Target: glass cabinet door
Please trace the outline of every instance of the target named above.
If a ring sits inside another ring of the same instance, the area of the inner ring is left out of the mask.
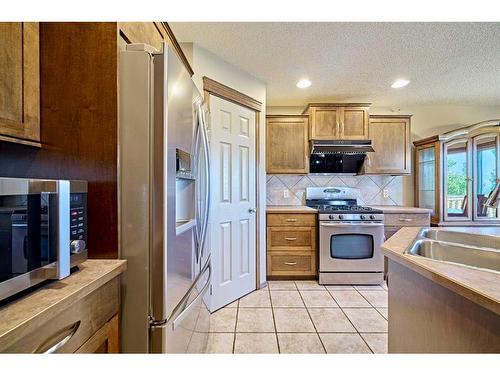
[[[495,186],[499,177],[498,168],[498,136],[495,134],[484,134],[474,138],[473,157],[474,179],[474,219],[483,220],[496,220],[498,217],[498,209],[488,207],[484,206],[484,203]]]
[[[418,175],[418,199],[419,207],[432,209],[431,217],[436,215],[436,161],[435,148],[433,144],[431,147],[423,148],[417,151]]]
[[[471,193],[470,159],[469,144],[468,140],[455,140],[444,145],[444,200],[443,204],[444,208],[444,215],[447,220],[451,221],[470,220],[471,216],[470,191]]]

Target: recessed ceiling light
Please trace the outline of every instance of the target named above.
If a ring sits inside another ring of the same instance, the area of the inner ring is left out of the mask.
[[[400,88],[404,87],[409,84],[410,81],[408,80],[403,79],[399,79],[395,81],[394,81],[391,86],[393,88]]]
[[[306,79],[302,79],[298,81],[296,85],[297,87],[302,89],[310,87],[312,83],[311,82],[310,80]]]

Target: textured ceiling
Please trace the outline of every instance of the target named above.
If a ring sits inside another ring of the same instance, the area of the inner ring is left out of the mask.
[[[303,105],[309,102],[330,100],[372,102],[378,106],[426,104],[467,104],[500,105],[500,23],[169,23],[180,42],[194,42],[211,51],[230,63],[244,70],[267,84],[267,106],[286,106]],[[389,86],[397,78],[411,79],[410,85],[397,91]],[[295,84],[301,77],[308,77],[313,83],[309,89],[303,90],[296,88]]]

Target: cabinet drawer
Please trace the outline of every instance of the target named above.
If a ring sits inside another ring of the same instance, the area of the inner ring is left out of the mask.
[[[430,226],[430,215],[426,213],[390,213],[388,214],[384,214],[384,226],[398,226],[402,227],[415,226]]]
[[[299,252],[295,253],[285,252],[273,252],[267,254],[267,270],[268,275],[294,276],[305,275],[316,275],[316,256],[315,252]]]
[[[267,213],[267,226],[289,226],[297,227],[316,226],[316,214],[314,213],[306,214],[302,213],[292,214],[286,213],[288,214],[274,213]]]
[[[267,227],[267,250],[270,251],[294,249],[297,250],[308,251],[315,250],[316,246],[316,242],[315,238],[316,232],[315,228],[311,227],[296,227],[292,228],[282,227]]]
[[[30,327],[22,334],[20,338],[4,351],[10,353],[24,353],[45,352],[59,343],[63,343],[57,351],[59,353],[73,353],[95,333],[109,321],[114,315],[118,313],[119,305],[119,279],[115,278],[107,283],[103,286],[71,305],[64,311],[40,326]]]

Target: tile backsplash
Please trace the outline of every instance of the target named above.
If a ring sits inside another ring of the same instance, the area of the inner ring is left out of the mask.
[[[403,205],[403,177],[399,176],[376,175],[344,176],[325,176],[303,175],[277,175],[267,174],[267,205],[301,205],[305,204],[305,189],[308,187],[344,186],[359,189],[358,205]],[[386,190],[387,197],[384,197],[383,191]]]

